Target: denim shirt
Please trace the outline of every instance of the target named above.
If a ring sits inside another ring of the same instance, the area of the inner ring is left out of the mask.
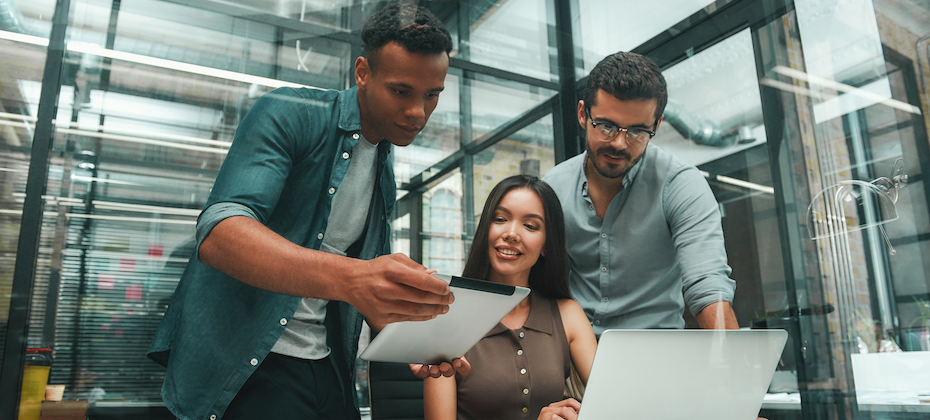
[[[623,179],[623,188],[608,205],[603,220],[597,216],[588,192],[588,185],[584,170],[586,155],[583,153],[556,166],[542,178],[556,191],[564,210],[570,286],[574,298],[583,308],[598,336],[607,328],[684,328],[682,315],[686,304],[694,315],[710,304],[721,301],[732,301],[736,283],[730,278],[718,204],[709,186],[697,169],[650,143],[642,158]]]
[[[355,88],[340,92],[305,89],[280,88],[265,95],[256,102],[242,122],[219,173],[205,208],[217,203],[235,203],[247,206],[266,227],[294,243],[312,249],[320,248],[328,220],[334,193],[346,175],[353,148],[360,139],[360,112]],[[179,419],[219,419],[240,388],[266,356],[285,329],[301,298],[259,289],[234,279],[202,263],[195,252],[183,274],[148,353],[150,358],[168,368],[161,393],[166,405]],[[331,301],[326,310],[327,342],[347,400],[358,404],[354,390],[355,362],[363,317],[348,303]],[[390,253],[390,228],[388,220],[394,208],[396,189],[388,142],[381,142],[378,150],[376,187],[360,258],[370,259]]]

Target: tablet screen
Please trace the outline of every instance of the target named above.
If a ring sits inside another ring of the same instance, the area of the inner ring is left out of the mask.
[[[455,297],[449,312],[427,321],[412,321],[393,323],[386,326],[371,342],[360,357],[370,361],[435,364],[461,357],[473,346],[522,300],[529,294],[530,289],[526,288],[500,284],[482,280],[437,274],[436,276],[448,282]]]

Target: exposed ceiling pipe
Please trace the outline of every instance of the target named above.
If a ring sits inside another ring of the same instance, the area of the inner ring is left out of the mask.
[[[0,30],[36,36],[48,37],[48,33],[50,25],[44,28],[25,18],[24,17],[14,2],[14,0],[0,0]]]
[[[23,22],[23,17],[20,11],[12,2],[12,0],[0,0],[0,30],[10,31],[8,32],[27,33]]]
[[[720,129],[719,124],[708,119],[696,116],[686,110],[682,104],[676,101],[669,100],[664,113],[664,121],[670,124],[681,135],[699,145],[718,147],[728,147],[738,143],[748,143],[754,141],[749,127],[744,126],[735,131],[725,133]]]

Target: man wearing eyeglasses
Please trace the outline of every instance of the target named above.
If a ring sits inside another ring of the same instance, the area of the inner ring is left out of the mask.
[[[649,142],[661,123],[667,99],[666,83],[657,65],[645,56],[620,51],[603,59],[589,74],[584,99],[578,102],[578,121],[584,129],[587,151],[556,166],[542,178],[558,193],[565,215],[571,289],[575,299],[582,305],[598,336],[607,328],[683,328],[685,323],[682,316],[686,304],[701,328],[739,328],[730,304],[735,290],[735,282],[730,279],[718,205],[708,185],[698,170]]]

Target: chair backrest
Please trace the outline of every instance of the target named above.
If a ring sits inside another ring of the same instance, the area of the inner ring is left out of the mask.
[[[423,381],[415,376],[411,371],[408,364],[379,362],[370,362],[368,371],[369,381],[371,413],[372,420],[411,420],[424,418],[423,397]]]

